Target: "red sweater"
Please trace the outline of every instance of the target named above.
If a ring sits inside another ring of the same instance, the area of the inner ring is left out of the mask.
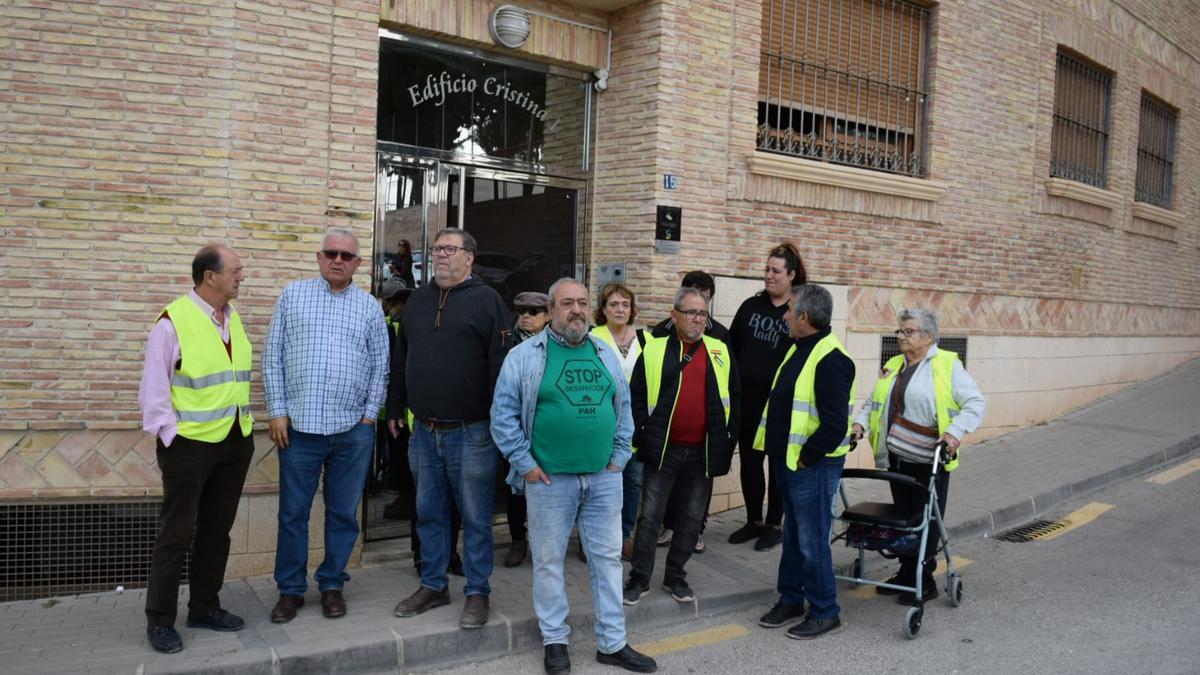
[[[705,444],[707,427],[706,389],[708,362],[705,346],[702,342],[682,371],[677,401],[671,422],[668,440],[669,444],[693,447],[701,447]],[[684,354],[691,348],[691,343],[683,343]]]

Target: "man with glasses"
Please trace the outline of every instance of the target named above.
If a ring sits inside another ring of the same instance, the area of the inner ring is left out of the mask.
[[[706,511],[713,478],[729,473],[738,425],[739,391],[737,373],[726,343],[703,334],[709,318],[708,304],[701,290],[685,286],[676,292],[672,313],[675,334],[648,340],[634,369],[631,385],[632,410],[635,424],[634,444],[638,450],[636,458],[645,463],[642,502],[634,537],[631,573],[624,589],[624,605],[636,605],[647,592],[655,561],[656,539],[674,489],[677,509],[672,515],[675,527],[665,563],[663,586],[677,602],[691,602],[695,599],[683,569],[693,552]]]
[[[700,291],[710,306],[715,293],[715,280],[712,275],[701,270],[695,270],[686,272],[680,283],[680,288],[691,287]],[[709,315],[705,329],[704,334],[722,341],[728,343],[728,328]],[[673,317],[667,317],[654,326],[651,333],[655,337],[666,337],[675,332],[676,327]]]
[[[598,662],[638,672],[654,672],[656,661],[632,649],[626,641],[625,619],[620,600],[622,534],[620,520],[623,497],[623,468],[629,459],[632,428],[628,385],[615,350],[588,331],[588,289],[576,280],[564,277],[550,286],[550,327],[511,351],[499,377],[491,410],[491,432],[511,467],[506,480],[512,488],[526,495],[534,570],[533,601],[544,643],[544,666],[548,675],[570,673],[568,602],[562,571],[572,527],[577,526],[591,576]]]
[[[508,311],[498,293],[471,272],[477,247],[474,237],[461,229],[440,230],[432,248],[436,278],[412,293],[394,346],[389,392],[389,426],[394,436],[412,415],[409,456],[417,487],[417,530],[421,543],[420,587],[395,607],[395,616],[410,617],[449,603],[447,568],[451,556],[450,505],[452,499],[462,515],[466,583],[463,591],[466,598],[460,620],[461,628],[481,628],[488,622],[490,578],[494,566],[492,511],[499,454],[489,432],[488,419],[493,387],[505,356],[505,345],[511,325]]]
[[[263,377],[269,420],[269,434],[278,451],[280,489],[275,579],[281,597],[270,614],[276,624],[291,621],[304,603],[309,544],[309,517],[315,492],[324,470],[325,556],[314,577],[321,595],[322,614],[327,618],[342,617],[348,610],[341,590],[350,577],[344,570],[359,534],[357,514],[375,442],[375,423],[386,393],[389,337],[381,307],[370,293],[352,284],[352,277],[361,262],[357,237],[346,229],[329,229],[316,256],[321,276],[287,284],[276,304],[264,351]]]

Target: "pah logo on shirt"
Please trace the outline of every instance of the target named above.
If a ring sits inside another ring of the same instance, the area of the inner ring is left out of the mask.
[[[580,414],[593,414],[597,406],[608,399],[613,383],[607,371],[597,365],[593,360],[571,359],[564,362],[563,366],[555,381],[555,386],[572,405],[580,409]]]

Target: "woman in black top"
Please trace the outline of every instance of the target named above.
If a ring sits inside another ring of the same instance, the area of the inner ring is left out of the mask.
[[[769,550],[779,543],[781,537],[782,503],[780,493],[773,479],[768,484],[763,473],[765,453],[752,450],[752,443],[770,391],[772,380],[791,343],[788,338],[788,327],[784,317],[791,288],[806,283],[806,274],[798,248],[792,242],[784,242],[770,250],[764,274],[764,290],[745,300],[739,308],[729,329],[729,345],[737,364],[741,384],[742,412],[739,437],[740,477],[747,515],[747,524],[730,535],[729,542],[737,545],[756,538],[755,549],[761,551]],[[764,523],[762,510],[764,491],[767,498],[767,515]]]

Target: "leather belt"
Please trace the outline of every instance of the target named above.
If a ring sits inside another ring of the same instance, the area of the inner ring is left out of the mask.
[[[443,430],[460,428],[483,420],[440,420],[432,418],[422,418],[415,421],[431,431],[436,430]]]

